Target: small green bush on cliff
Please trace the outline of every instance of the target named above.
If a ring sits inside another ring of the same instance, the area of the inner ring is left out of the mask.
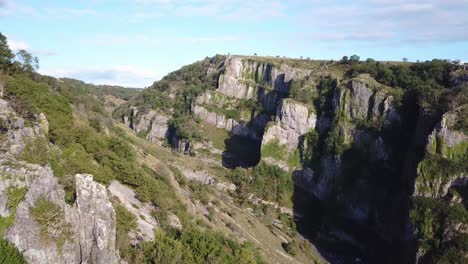
[[[72,234],[71,225],[65,221],[64,216],[63,210],[57,205],[49,201],[45,197],[41,197],[36,200],[34,207],[30,208],[30,212],[35,221],[39,224],[39,227],[41,238],[45,243],[55,242],[60,251],[67,240],[72,239]]]
[[[0,263],[11,264],[27,264],[27,263],[23,256],[15,246],[6,240],[2,238],[0,240]]]
[[[122,205],[117,202],[116,201],[113,205],[116,215],[116,246],[119,250],[120,256],[124,259],[130,258],[133,252],[131,248],[131,243],[128,234],[131,231],[135,230],[137,227],[136,217],[130,212]]]
[[[25,195],[27,191],[27,187],[19,188],[9,187],[7,190],[7,196],[8,200],[7,204],[8,208],[10,211],[10,215],[3,217],[0,216],[0,237],[4,237],[3,236],[7,228],[11,227],[14,223],[15,218],[16,214],[16,210],[19,203],[23,200]]]

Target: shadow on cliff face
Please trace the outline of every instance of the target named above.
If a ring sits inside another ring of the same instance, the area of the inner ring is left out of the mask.
[[[252,167],[258,164],[260,160],[260,155],[261,141],[249,139],[250,138],[232,135],[224,141],[225,145],[225,150],[222,154],[222,163],[224,167],[232,169],[238,167]]]
[[[416,241],[409,218],[411,203],[417,166],[423,157],[424,150],[428,136],[439,117],[437,113],[424,114],[414,98],[408,96],[402,111],[403,122],[401,127],[383,131],[381,135],[389,147],[389,160],[382,164],[369,162],[367,159],[361,160],[352,149],[344,152],[340,157],[342,171],[333,189],[333,196],[323,202],[304,190],[309,190],[305,183],[295,186],[293,197],[293,209],[298,232],[312,243],[326,260],[332,263],[415,263],[416,257]],[[363,199],[367,202],[365,217],[358,220],[349,213],[356,209],[352,205]]]

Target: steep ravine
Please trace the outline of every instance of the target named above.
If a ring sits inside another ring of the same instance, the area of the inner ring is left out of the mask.
[[[432,110],[421,102],[421,94],[415,90],[391,87],[378,82],[367,73],[349,77],[335,73],[341,66],[320,67],[312,62],[298,62],[279,59],[230,56],[221,63],[211,66],[208,75],[218,74],[216,85],[201,93],[190,103],[191,115],[200,124],[193,126],[195,130],[205,122],[219,129],[227,130],[232,138],[239,137],[255,141],[261,144],[258,160],[281,168],[291,174],[296,184],[293,199],[298,230],[318,246],[319,250],[334,263],[362,262],[367,263],[400,263],[425,262],[423,258],[436,253],[424,251],[422,245],[434,237],[421,239],[420,225],[414,222],[420,198],[442,199],[452,194],[453,187],[465,188],[466,167],[454,165],[458,171],[449,170],[443,175],[435,175],[429,164],[435,160],[437,166],[449,163],[463,164],[467,151],[466,131],[456,132],[454,126],[466,111]],[[170,131],[170,127],[157,121],[153,114],[144,114],[139,118],[124,116],[124,120],[133,120],[132,128],[143,126],[148,140],[156,142],[149,137],[153,130],[169,131],[169,142],[180,142],[172,145],[183,152],[201,156],[208,152],[214,155],[220,151],[225,155],[231,155],[229,148],[246,144],[227,138],[223,149],[203,148],[204,144],[196,144],[197,139],[177,139]],[[216,136],[212,134],[202,139],[213,144]],[[449,90],[466,89],[458,82],[452,82],[462,86],[443,88]],[[164,142],[167,133],[159,133],[159,143]],[[162,114],[170,117],[172,109]],[[177,92],[168,97],[177,98]],[[460,223],[449,223],[450,227]],[[458,228],[454,233],[461,234]]]

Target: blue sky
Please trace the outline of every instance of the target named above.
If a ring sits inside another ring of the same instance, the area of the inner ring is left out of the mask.
[[[68,76],[99,84],[105,83],[136,87],[144,87],[181,66],[215,54],[252,54],[297,57],[301,56],[319,59],[338,59],[345,55],[358,54],[362,59],[370,57],[381,60],[400,60],[405,56],[412,61],[436,58],[468,60],[468,0],[354,0],[258,0],[254,1],[236,0],[92,0],[55,1],[49,0],[31,1],[0,0],[0,31],[8,37],[12,49],[25,48],[40,58],[40,72],[59,77]]]

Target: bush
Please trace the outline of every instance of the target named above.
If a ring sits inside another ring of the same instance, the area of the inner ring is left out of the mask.
[[[47,85],[47,84],[35,82],[32,80],[24,76],[14,76],[16,77],[9,78],[6,86],[5,93],[12,103],[12,107],[21,115],[32,120],[36,114],[43,112],[47,116],[50,126],[51,136],[53,137],[57,130],[71,127],[73,121],[72,110],[71,106],[65,97],[52,93]]]
[[[72,239],[72,234],[71,225],[65,221],[64,216],[63,210],[57,205],[49,201],[43,196],[36,200],[35,206],[30,208],[31,215],[34,219],[39,225],[39,227],[41,238],[45,243],[54,242],[56,243],[60,251],[67,240]]]
[[[130,212],[122,205],[114,202],[113,206],[116,214],[116,245],[119,250],[120,256],[124,259],[128,260],[131,258],[132,252],[130,248],[131,243],[128,235],[129,232],[135,230],[137,227],[136,217]]]
[[[15,246],[6,240],[2,238],[1,240],[0,238],[0,263],[11,264],[27,264],[27,263],[23,256]]]
[[[24,148],[17,158],[21,160],[25,161],[29,163],[41,165],[46,165],[49,160],[49,153],[47,143],[43,138],[38,137],[36,138],[29,138],[26,142]]]
[[[299,248],[295,241],[291,241],[293,242],[286,243],[282,243],[282,246],[287,253],[293,256],[296,256],[299,252]]]
[[[16,214],[16,209],[19,203],[23,200],[25,195],[27,191],[27,187],[20,188],[16,188],[10,187],[7,191],[8,202],[7,205],[9,210],[10,208],[10,215],[6,217],[1,217],[0,215],[0,237],[3,237],[5,230],[10,227],[14,224],[14,222]]]

